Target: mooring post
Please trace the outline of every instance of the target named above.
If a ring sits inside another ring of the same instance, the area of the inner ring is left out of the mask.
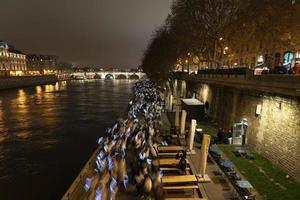
[[[179,107],[180,106],[176,105],[175,110],[175,128],[178,129],[179,127],[179,120],[180,116]]]
[[[208,152],[210,141],[210,135],[206,134],[203,134],[203,138],[202,142],[200,158],[200,175],[203,179],[205,176],[207,161]]]
[[[185,135],[185,128],[186,120],[187,112],[184,110],[182,110],[181,117],[180,132],[181,135]]]
[[[194,139],[197,123],[198,122],[194,119],[191,120],[189,135],[189,144],[188,148],[190,152],[191,151],[192,153],[193,149]]]
[[[171,93],[169,101],[169,107],[170,111],[173,111],[173,96]]]

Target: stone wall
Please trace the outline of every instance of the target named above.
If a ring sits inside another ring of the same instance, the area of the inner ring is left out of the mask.
[[[3,89],[17,88],[31,86],[38,85],[49,84],[57,82],[58,80],[55,75],[49,75],[47,76],[37,76],[11,77],[0,77],[0,90]]]
[[[239,122],[244,118],[248,118],[249,126],[247,132],[247,143],[274,163],[280,167],[286,172],[299,181],[300,179],[300,100],[296,98],[283,97],[277,96],[269,96],[249,90],[205,84],[187,83],[188,92],[190,97],[192,92],[196,91],[197,97],[201,101],[209,103],[208,115],[216,121],[221,128],[229,129],[235,122]],[[262,107],[260,116],[256,114],[256,109],[259,103]]]

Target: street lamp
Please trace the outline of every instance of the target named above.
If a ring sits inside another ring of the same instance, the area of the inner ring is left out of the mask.
[[[188,55],[188,59],[187,57],[186,62],[188,66],[188,75],[190,72],[190,60],[191,54],[189,51],[187,55]]]

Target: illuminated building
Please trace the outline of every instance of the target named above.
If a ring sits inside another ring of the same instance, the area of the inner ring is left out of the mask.
[[[272,50],[274,52],[270,52],[270,50],[266,50],[266,44],[260,43],[246,45],[242,47],[236,48],[229,48],[224,56],[223,68],[244,67],[254,69],[255,67],[263,65],[271,68],[279,66],[291,65],[293,68],[299,61],[299,51],[291,51],[287,49],[277,47]]]
[[[20,51],[15,49],[14,47],[2,41],[0,41],[0,76],[21,76],[25,74],[27,69],[26,60],[26,55]]]
[[[39,75],[54,74],[55,72],[55,68],[57,64],[57,60],[58,58],[59,57],[50,55],[32,54],[28,54],[26,57],[27,61],[28,73],[31,75]]]

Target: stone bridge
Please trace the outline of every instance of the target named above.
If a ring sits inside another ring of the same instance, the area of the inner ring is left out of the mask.
[[[97,72],[76,72],[72,73],[72,76],[75,78],[79,78],[79,77],[83,78],[92,79],[104,79],[108,80],[121,79],[142,79],[146,78],[146,74],[142,72],[122,72],[104,71],[101,71]]]

